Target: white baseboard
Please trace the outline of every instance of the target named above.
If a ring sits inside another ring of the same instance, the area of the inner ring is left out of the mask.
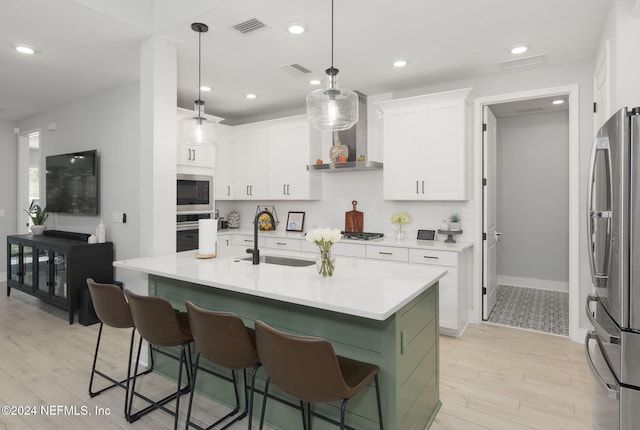
[[[512,277],[514,276],[497,275],[497,281],[499,285],[504,285],[539,289],[564,292],[569,292],[569,282],[545,280],[532,278]]]

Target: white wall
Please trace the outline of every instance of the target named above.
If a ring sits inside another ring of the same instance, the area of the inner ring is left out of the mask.
[[[0,208],[0,238],[5,239],[7,235],[16,234],[17,218],[17,213],[16,209],[17,201],[17,136],[14,132],[14,128],[18,126],[17,122],[4,120],[0,120],[0,165]],[[0,247],[0,273],[2,279],[6,279],[6,241],[3,241]]]
[[[78,232],[93,233],[101,220],[106,226],[108,241],[114,241],[115,259],[124,259],[138,256],[140,247],[138,234],[141,220],[139,205],[139,172],[140,158],[139,149],[139,85],[137,82],[113,90],[79,100],[51,111],[20,121],[19,125],[21,129],[31,129],[39,127],[43,130],[47,130],[46,124],[56,122],[56,131],[42,131],[40,142],[41,158],[51,155],[79,151],[97,149],[99,156],[99,187],[100,193],[99,216],[83,216],[63,214],[51,214],[46,223],[49,229]],[[127,214],[127,224],[115,224],[111,222],[111,212],[123,212]],[[21,209],[15,207],[16,198],[11,198],[11,212],[15,213]],[[11,182],[15,182],[16,173],[14,168]]]
[[[569,128],[568,111],[500,118],[497,123],[497,226],[502,235],[497,248],[497,275],[511,285],[515,282],[520,286],[561,289],[568,292],[569,270],[568,224],[569,210]]]

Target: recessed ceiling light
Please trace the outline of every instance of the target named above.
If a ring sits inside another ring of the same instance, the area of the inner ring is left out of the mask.
[[[257,95],[253,93],[248,93],[244,96],[248,99],[251,99],[252,100],[257,98]]]
[[[312,79],[308,82],[312,85],[319,85],[321,84],[321,80],[317,79]]]
[[[306,27],[302,24],[297,22],[295,22],[287,24],[287,31],[291,34],[292,34],[296,35],[304,33],[306,31]]]
[[[524,45],[520,45],[513,47],[510,52],[515,55],[522,54],[528,51],[528,46]]]
[[[393,62],[393,66],[397,68],[401,68],[406,66],[407,65],[407,61],[405,60],[397,60]]]
[[[555,105],[559,105],[564,104],[565,100],[563,99],[559,99],[552,101],[552,104]]]
[[[29,45],[23,44],[15,44],[14,47],[18,52],[25,54],[33,54],[36,52],[35,48]]]
[[[201,91],[209,92],[211,91],[211,87],[207,86],[202,86],[200,87]]]

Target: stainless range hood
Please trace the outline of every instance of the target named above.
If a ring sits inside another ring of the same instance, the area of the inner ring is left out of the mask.
[[[365,158],[365,161],[357,161],[358,157],[363,156],[368,157],[367,144],[367,129],[368,125],[367,120],[368,115],[367,106],[367,96],[357,91],[355,91],[358,96],[359,106],[359,120],[353,127],[347,130],[335,132],[333,133],[338,133],[339,142],[349,147],[349,155],[346,162],[318,164],[312,164],[307,166],[307,170],[313,171],[332,172],[360,171],[367,170],[379,170],[383,168],[383,163],[375,161],[371,161]]]

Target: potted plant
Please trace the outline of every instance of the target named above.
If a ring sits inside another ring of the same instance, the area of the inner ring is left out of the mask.
[[[457,213],[452,213],[449,217],[448,222],[449,220],[449,230],[452,231],[457,231],[461,230],[461,218],[459,214]]]
[[[33,235],[41,235],[46,228],[44,224],[45,220],[47,219],[49,214],[47,213],[46,208],[42,208],[38,205],[34,205],[30,211],[24,210],[29,216],[31,220],[32,224],[30,227],[30,229]]]

